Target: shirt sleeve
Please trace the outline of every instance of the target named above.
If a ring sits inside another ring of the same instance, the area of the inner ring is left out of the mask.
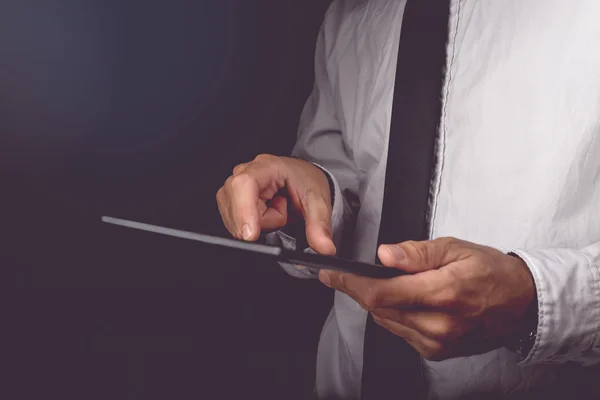
[[[536,339],[533,347],[521,365],[540,363],[564,363],[571,362],[587,366],[600,363],[600,241],[580,250],[561,249],[517,250],[512,251],[524,260],[530,269],[536,285],[538,304],[538,323]]]
[[[306,160],[317,165],[328,175],[333,186],[332,224],[333,238],[339,255],[344,253],[339,251],[350,238],[350,234],[353,229],[352,223],[358,204],[356,193],[358,192],[359,178],[352,154],[343,137],[340,123],[337,117],[331,77],[329,72],[330,60],[334,51],[334,46],[344,14],[344,1],[334,1],[329,8],[319,32],[315,52],[315,83],[311,94],[306,102],[301,115],[296,143],[292,151],[292,156]],[[297,230],[291,234],[286,228],[266,236],[267,243],[278,245],[295,250],[298,245],[306,243],[305,238],[300,238],[304,231]],[[300,278],[316,278],[316,272],[304,267],[298,267],[281,263],[283,268],[291,275]],[[303,248],[304,251],[313,252],[311,248]]]

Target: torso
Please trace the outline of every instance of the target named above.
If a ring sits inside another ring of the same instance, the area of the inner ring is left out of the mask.
[[[453,0],[451,8],[448,51],[448,74],[444,87],[439,139],[440,164],[431,188],[434,193],[430,237],[451,236],[501,248],[567,247],[580,248],[600,239],[600,2],[593,0]],[[328,63],[337,111],[347,146],[361,175],[360,195],[362,207],[358,216],[355,243],[355,258],[373,262],[380,215],[398,42],[404,1],[387,0],[355,1],[339,1],[339,30]],[[514,355],[503,349],[485,355],[427,364],[433,394],[442,392],[449,398],[467,386],[473,394],[482,388],[504,394],[553,380],[560,367],[549,365],[518,369]],[[337,292],[335,303],[335,319],[352,365],[361,366],[365,313],[353,300]],[[353,379],[360,379],[360,371],[354,371]]]

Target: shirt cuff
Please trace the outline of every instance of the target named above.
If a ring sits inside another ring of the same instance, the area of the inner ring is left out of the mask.
[[[574,362],[586,365],[597,363],[600,359],[599,349],[594,347],[600,333],[600,273],[591,260],[583,253],[575,250],[561,249],[551,249],[547,250],[513,250],[512,252],[525,261],[533,276],[537,292],[538,308],[538,321],[536,338],[530,353],[518,364],[522,366],[539,363],[559,363]]]
[[[289,250],[296,250],[296,244],[297,242],[295,238],[281,231],[276,231],[265,236],[267,244],[279,246]],[[305,266],[279,262],[280,265],[290,276],[301,279],[313,279],[318,277],[318,271]],[[303,251],[314,253],[313,249],[307,248]]]

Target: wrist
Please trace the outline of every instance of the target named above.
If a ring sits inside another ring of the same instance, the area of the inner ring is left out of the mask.
[[[515,258],[521,263],[527,274],[526,278],[527,282],[525,286],[526,298],[528,299],[525,311],[517,323],[517,328],[515,332],[507,342],[505,347],[514,352],[522,358],[526,358],[534,346],[537,334],[538,318],[538,304],[535,283],[528,266],[519,256],[513,253],[509,253],[508,255]]]
[[[331,176],[328,171],[327,171],[319,165],[314,163],[311,163],[320,170],[324,175],[327,181],[329,188],[330,192],[331,206],[333,207],[335,200],[335,185]]]

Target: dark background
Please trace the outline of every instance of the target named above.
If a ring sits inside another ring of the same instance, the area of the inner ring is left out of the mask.
[[[103,225],[99,217],[109,215],[225,236],[213,196],[235,164],[252,159],[258,153],[288,154],[294,142],[299,114],[312,86],[314,44],[328,1],[222,0],[177,1],[5,0],[0,3],[0,175],[2,323],[0,390],[14,398],[100,399],[305,398],[312,388],[316,347],[320,329],[331,304],[331,292],[317,283],[295,280],[270,261],[213,250],[199,244]]]

